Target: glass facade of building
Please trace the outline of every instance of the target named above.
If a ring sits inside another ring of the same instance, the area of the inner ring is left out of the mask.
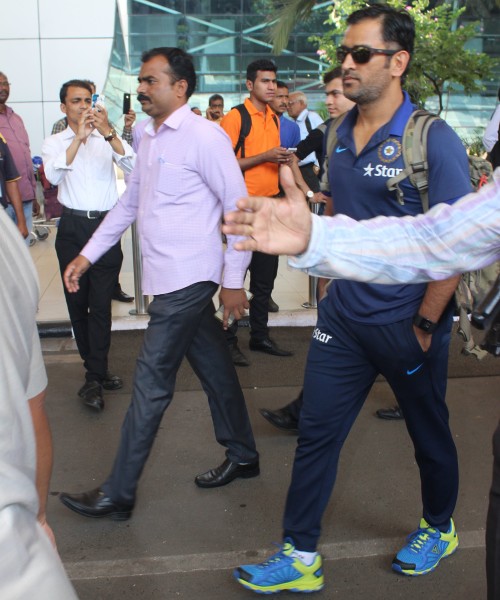
[[[309,40],[310,36],[324,30],[330,2],[318,2],[310,19],[297,25],[284,52],[279,56],[273,56],[269,39],[269,19],[273,3],[268,0],[118,0],[114,44],[105,91],[111,116],[116,123],[120,119],[123,93],[130,92],[135,96],[141,55],[144,50],[159,46],[175,46],[183,48],[193,56],[199,84],[189,103],[205,109],[210,95],[217,92],[224,96],[226,109],[240,102],[246,94],[245,79],[246,66],[256,58],[271,57],[278,65],[278,77],[290,84],[291,89],[300,89],[307,93],[311,107],[316,108],[322,103],[321,77],[327,66],[316,54],[316,45]],[[445,117],[455,126],[471,128],[484,123],[494,103],[493,99],[499,84],[498,80],[487,82],[487,92],[470,99],[457,91],[448,97]],[[465,19],[480,20],[483,24],[482,31],[470,46],[500,58],[500,10],[476,3],[464,15]],[[433,109],[432,101],[427,105]],[[133,108],[141,110],[137,104]]]

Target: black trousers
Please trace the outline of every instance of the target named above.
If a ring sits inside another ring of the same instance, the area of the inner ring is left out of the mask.
[[[319,181],[318,177],[315,172],[314,167],[314,163],[310,163],[299,167],[303,178],[311,190],[311,191],[316,192],[320,191]]]
[[[494,457],[493,476],[490,494],[486,528],[486,561],[488,600],[498,600],[500,597],[500,421],[493,437],[493,453]]]
[[[171,293],[156,296],[149,307],[150,320],[136,365],[132,399],[122,427],[120,444],[111,474],[102,487],[106,494],[116,502],[133,505],[139,479],[151,449],[164,413],[172,400],[177,372],[185,355],[200,380],[208,398],[216,439],[226,450],[226,457],[235,462],[254,462],[258,456],[242,390],[219,322],[214,316],[215,309],[212,298],[218,287],[214,282],[201,282]]]
[[[251,261],[249,266],[250,276],[250,291],[253,295],[250,305],[249,318],[251,338],[257,341],[261,341],[268,337],[268,321],[269,303],[278,271],[279,257],[258,252],[253,252]]]
[[[111,308],[112,296],[122,264],[123,256],[119,241],[95,263],[89,269],[79,280],[80,290],[75,293],[69,293],[63,285],[68,310],[79,353],[84,362],[87,381],[95,380],[100,381],[104,378],[108,367],[108,355],[111,338],[111,325],[112,321]],[[101,223],[102,219],[89,219],[85,217],[63,214],[58,227],[55,247],[62,277],[68,264],[77,256]]]

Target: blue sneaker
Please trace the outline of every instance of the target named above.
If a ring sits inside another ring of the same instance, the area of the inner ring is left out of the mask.
[[[393,570],[402,574],[412,576],[422,575],[433,571],[438,565],[441,559],[451,555],[455,552],[458,546],[458,538],[453,520],[450,520],[450,527],[448,532],[444,533],[432,527],[422,517],[419,528],[408,536],[408,542],[397,554],[393,561],[392,566]]]
[[[255,565],[243,565],[235,569],[233,573],[238,582],[246,588],[262,594],[270,594],[282,591],[300,592],[307,593],[321,590],[324,585],[321,556],[318,554],[312,566],[307,566],[297,558],[292,556],[295,549],[290,539],[286,539],[280,551],[263,562]]]

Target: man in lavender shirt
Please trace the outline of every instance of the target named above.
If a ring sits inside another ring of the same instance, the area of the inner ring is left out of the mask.
[[[82,494],[60,494],[61,501],[71,510],[88,517],[110,517],[115,520],[127,520],[132,514],[138,482],[163,415],[173,396],[176,374],[184,356],[188,359],[207,393],[217,442],[226,447],[226,460],[219,466],[195,477],[196,486],[209,488],[224,485],[238,477],[249,478],[259,475],[259,461],[243,395],[222,330],[214,315],[213,296],[221,283],[220,300],[224,306],[223,325],[227,329],[230,312],[238,319],[249,305],[242,287],[251,253],[234,251],[234,236],[229,236],[227,252],[222,251],[220,228],[223,213],[234,209],[237,200],[246,194],[244,181],[226,133],[217,125],[192,113],[187,103],[196,85],[196,76],[191,58],[182,50],[175,48],[156,48],[143,54],[139,77],[138,98],[144,112],[152,118],[145,127],[136,162],[125,193],[75,260],[69,264],[65,273],[65,284],[70,292],[77,291],[79,278],[122,234],[131,223],[137,220],[143,259],[143,291],[155,297],[149,308],[150,320],[136,367],[132,400],[122,428],[120,445],[111,474],[102,486]]]

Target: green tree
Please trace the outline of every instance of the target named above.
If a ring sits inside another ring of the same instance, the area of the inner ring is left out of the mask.
[[[414,18],[416,30],[415,49],[405,87],[416,104],[423,105],[426,99],[435,95],[438,99],[440,113],[443,108],[443,96],[446,86],[450,90],[457,86],[461,86],[467,95],[480,91],[483,87],[480,81],[491,76],[495,61],[485,54],[466,49],[466,43],[476,35],[478,24],[474,23],[457,26],[460,15],[465,11],[465,7],[454,9],[450,4],[442,4],[429,9],[429,0],[415,0],[410,7],[404,0],[388,0],[388,4],[397,8],[406,9]],[[332,8],[326,25],[327,31],[321,36],[315,36],[311,39],[318,44],[319,52],[328,64],[336,64],[335,49],[346,27],[346,17],[352,12],[367,5],[366,0],[338,0]],[[275,51],[283,48],[293,27],[291,12],[303,20],[311,12],[315,3],[307,0],[289,0],[282,3],[276,16],[280,19],[275,25],[272,32]]]

